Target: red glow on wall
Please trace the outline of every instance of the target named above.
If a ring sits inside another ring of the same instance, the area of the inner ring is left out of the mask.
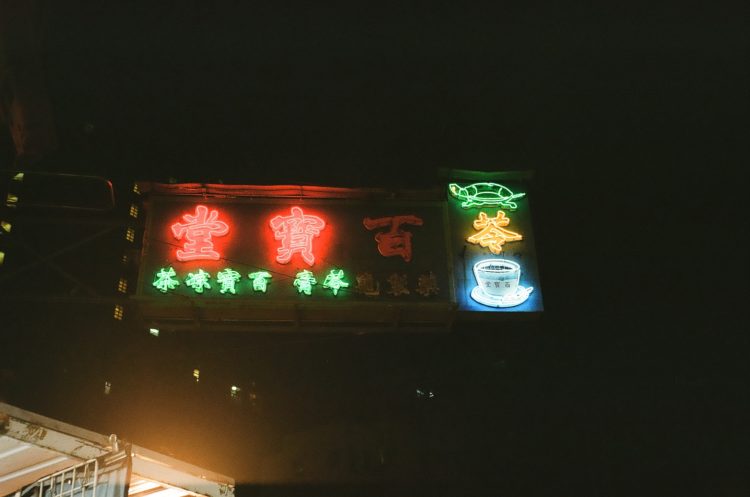
[[[277,215],[270,220],[269,224],[274,233],[274,239],[281,242],[277,248],[276,263],[285,264],[290,262],[294,254],[298,253],[309,266],[313,266],[315,262],[314,241],[326,227],[326,222],[318,216],[307,214],[298,206],[292,206],[290,215]]]
[[[227,223],[218,219],[219,215],[218,209],[209,211],[205,205],[196,205],[195,214],[183,214],[182,219],[184,223],[179,221],[171,226],[172,233],[177,240],[183,240],[182,249],[176,250],[176,257],[179,261],[208,260],[219,260],[221,255],[215,248],[212,238],[226,235],[230,231]]]

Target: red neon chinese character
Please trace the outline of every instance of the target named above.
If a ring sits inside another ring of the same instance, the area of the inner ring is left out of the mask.
[[[223,236],[228,233],[229,227],[225,222],[217,220],[219,214],[217,210],[208,211],[207,206],[197,205],[195,215],[185,214],[182,217],[186,224],[179,222],[172,225],[171,230],[177,240],[184,239],[183,248],[176,251],[178,261],[206,260],[220,260],[220,255],[214,248],[212,236]]]
[[[368,217],[363,220],[363,224],[369,231],[379,227],[392,226],[389,231],[376,234],[375,239],[378,244],[378,250],[380,254],[386,257],[393,256],[401,256],[405,262],[410,262],[412,254],[411,243],[412,233],[401,230],[400,227],[403,224],[409,224],[419,226],[423,225],[423,220],[417,216],[411,215],[404,215],[400,216],[385,217],[374,219]]]
[[[277,216],[270,220],[270,225],[274,232],[275,239],[282,241],[282,246],[277,249],[278,254],[276,258],[277,262],[285,264],[290,261],[294,253],[300,253],[303,259],[308,265],[312,266],[316,260],[312,250],[313,237],[317,237],[326,225],[322,219],[316,216],[304,214],[301,208],[296,206],[291,208],[291,216]]]

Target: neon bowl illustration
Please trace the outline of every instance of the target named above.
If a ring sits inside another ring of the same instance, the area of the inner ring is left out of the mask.
[[[474,266],[473,271],[479,287],[484,294],[493,297],[508,297],[516,294],[520,280],[521,268],[518,263],[504,259],[488,259],[477,262]]]

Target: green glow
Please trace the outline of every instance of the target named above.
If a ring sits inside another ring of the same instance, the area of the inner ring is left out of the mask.
[[[344,274],[343,270],[339,269],[339,270],[332,269],[326,277],[322,286],[327,289],[332,289],[334,296],[336,296],[340,288],[345,288],[349,286],[348,282],[343,281]]]
[[[217,281],[221,284],[220,293],[224,294],[229,291],[232,294],[236,294],[236,283],[241,277],[240,273],[230,268],[223,269],[225,270],[217,272]]]
[[[311,295],[312,291],[312,286],[318,284],[312,272],[308,270],[303,270],[297,273],[293,284],[297,289],[299,293],[303,293],[306,295]]]
[[[185,284],[191,288],[197,293],[202,294],[204,291],[204,289],[211,289],[208,281],[210,278],[210,274],[201,269],[199,269],[197,273],[189,273],[187,278],[185,280]]]
[[[176,274],[175,270],[171,267],[167,268],[161,268],[157,274],[155,279],[152,284],[156,288],[163,293],[165,293],[169,290],[173,290],[181,283],[175,278]]]
[[[266,271],[259,271],[248,274],[248,277],[252,279],[253,289],[255,291],[260,291],[264,293],[267,291],[268,279],[272,279],[272,275]]]
[[[455,198],[462,201],[461,205],[463,208],[478,207],[502,207],[506,209],[515,210],[517,205],[513,200],[519,198],[524,197],[525,193],[514,194],[508,187],[495,183],[481,182],[483,183],[474,183],[463,187],[455,183],[448,184],[448,192]]]

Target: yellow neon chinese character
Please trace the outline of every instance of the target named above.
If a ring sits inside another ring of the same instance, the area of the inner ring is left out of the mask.
[[[478,244],[483,247],[489,248],[492,253],[498,255],[502,250],[502,246],[505,242],[522,240],[522,235],[503,228],[509,224],[510,220],[503,211],[497,211],[497,215],[493,218],[489,218],[484,212],[480,212],[478,218],[473,223],[474,229],[479,230],[479,232],[467,238],[467,241],[474,244]]]

